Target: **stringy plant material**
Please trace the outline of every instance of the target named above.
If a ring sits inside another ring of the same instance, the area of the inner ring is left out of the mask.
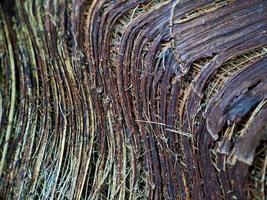
[[[188,93],[192,87],[192,85],[190,85],[196,77],[201,71],[204,66],[212,60],[211,56],[206,58],[203,58],[195,61],[193,62],[191,67],[187,75],[182,78],[181,84],[183,87],[182,92],[183,92],[179,97],[177,105],[178,110],[179,108],[179,113],[182,115],[184,112],[186,102]],[[181,129],[182,125],[182,123],[180,126]]]
[[[213,77],[209,82],[208,86],[205,90],[205,97],[207,103],[223,86],[226,81],[234,75],[240,70],[244,67],[255,62],[259,59],[267,55],[267,48],[266,46],[264,47],[257,48],[243,54],[237,56],[227,61],[221,66]]]
[[[266,141],[263,141],[257,148],[256,150],[254,162],[252,168],[251,166],[251,171],[249,179],[250,179],[249,191],[252,198],[257,199],[263,199],[266,197],[267,193],[266,189],[267,187],[266,183],[267,169],[267,146]]]
[[[72,1],[40,0],[11,1],[3,0],[0,4],[0,183],[0,199],[118,199],[122,200],[153,199],[265,199],[267,190],[266,181],[267,155],[266,133],[267,115],[266,105],[267,93],[267,41],[266,37],[267,17],[267,4],[265,0],[242,1],[226,0],[206,1],[128,0],[124,1],[98,0],[89,1],[81,0]]]
[[[214,11],[220,8],[221,7],[226,5],[234,1],[235,0],[217,0],[213,2],[213,3],[203,7],[199,8],[196,9],[188,13],[183,17],[174,23],[183,23],[191,20],[196,18],[200,16]]]

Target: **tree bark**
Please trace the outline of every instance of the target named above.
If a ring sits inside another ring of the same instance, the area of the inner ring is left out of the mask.
[[[261,0],[168,0],[128,0],[124,1],[98,0],[2,0],[0,4],[0,133],[0,199],[185,199],[265,199],[267,195],[267,20],[267,0]]]

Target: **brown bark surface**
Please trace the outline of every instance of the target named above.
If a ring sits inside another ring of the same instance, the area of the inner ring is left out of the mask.
[[[191,199],[195,200],[210,199],[266,199],[267,191],[267,0],[259,0],[82,0],[1,0],[0,5],[0,180],[0,199],[154,199]]]

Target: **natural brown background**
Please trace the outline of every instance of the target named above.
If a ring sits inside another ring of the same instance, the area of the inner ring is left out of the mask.
[[[150,0],[94,0],[1,0],[0,5],[0,170],[0,194],[2,199],[211,199],[266,199],[267,137],[267,0],[182,0],[178,1]]]

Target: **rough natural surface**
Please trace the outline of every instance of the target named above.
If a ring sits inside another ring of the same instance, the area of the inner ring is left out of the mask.
[[[188,199],[198,200],[207,199],[265,199],[267,195],[267,0],[259,0],[88,0],[0,0],[0,156],[0,199],[121,199],[157,199],[161,200]]]

